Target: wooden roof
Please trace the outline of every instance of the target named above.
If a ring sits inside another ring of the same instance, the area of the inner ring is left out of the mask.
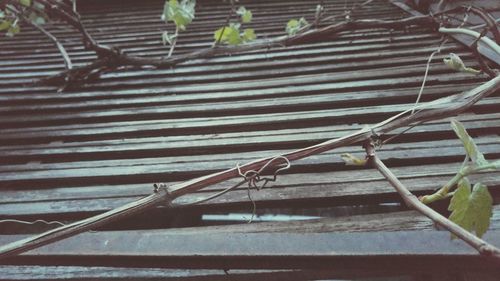
[[[428,57],[440,44],[441,36],[433,31],[417,26],[402,30],[369,29],[346,32],[318,43],[256,51],[187,62],[171,69],[124,69],[103,74],[101,78],[78,89],[58,93],[56,87],[25,85],[31,81],[63,70],[62,59],[49,40],[28,26],[16,37],[0,39],[0,219],[74,221],[117,207],[152,193],[154,182],[173,183],[204,175],[253,160],[343,136],[367,125],[376,123],[413,106],[422,81]],[[199,206],[169,209],[161,207],[94,233],[87,233],[23,255],[0,266],[0,280],[11,279],[150,278],[216,279],[226,275],[221,269],[248,269],[234,272],[234,278],[295,278],[314,279],[387,274],[411,274],[415,268],[437,270],[436,258],[444,255],[449,258],[440,265],[449,270],[464,262],[479,272],[484,267],[473,251],[459,241],[450,241],[447,232],[437,231],[429,220],[401,205],[399,196],[376,170],[346,166],[339,155],[347,152],[363,157],[364,153],[358,144],[298,161],[269,188],[251,192],[258,214],[275,213],[318,215],[318,220],[294,222],[273,222],[188,228],[170,228],[200,225],[199,215],[234,212],[251,213],[253,209],[245,186]],[[419,195],[433,191],[454,175],[464,158],[464,149],[451,129],[448,118],[417,126],[382,147],[379,156],[413,192]],[[164,1],[86,1],[80,5],[84,24],[99,42],[120,46],[126,53],[155,57],[164,56],[169,51],[161,43],[160,33],[166,28],[159,15]],[[486,81],[487,77],[455,72],[442,63],[442,58],[450,52],[458,54],[467,65],[477,66],[471,52],[450,39],[431,63],[423,98],[427,101],[470,89]],[[239,1],[253,12],[254,20],[251,24],[260,39],[283,34],[288,19],[303,17],[313,20],[316,3],[305,1]],[[500,159],[500,97],[498,93],[481,101],[459,117],[487,159]],[[181,36],[174,55],[210,46],[213,41],[213,31],[224,24],[228,7],[219,1],[198,1],[195,20]],[[62,41],[76,66],[90,61],[95,55],[83,49],[75,32],[62,26],[49,26],[50,30]],[[353,14],[357,18],[395,19],[408,14],[386,1],[379,0]],[[48,228],[39,222],[33,227],[4,222],[0,227],[0,245],[18,239],[27,233]],[[500,190],[500,172],[490,172],[473,177],[488,185],[497,202]],[[219,191],[241,179],[237,179],[177,199],[181,203]],[[340,13],[357,1],[324,0],[328,12]],[[496,207],[488,240],[497,245],[500,213]],[[384,264],[396,262],[403,254],[412,266],[387,269]],[[344,206],[351,206],[353,216],[328,218],[331,214],[341,215]],[[319,257],[320,270],[310,271],[319,265],[307,260]],[[420,243],[437,242],[419,249]],[[366,215],[374,211],[386,213]]]

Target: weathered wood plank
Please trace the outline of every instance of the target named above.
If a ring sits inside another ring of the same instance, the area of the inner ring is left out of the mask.
[[[202,102],[191,104],[158,104],[158,100],[151,98],[153,104],[145,105],[131,105],[124,107],[113,108],[109,102],[101,100],[100,104],[109,107],[107,111],[100,108],[93,110],[79,108],[77,111],[66,109],[66,105],[56,105],[56,107],[46,107],[42,105],[32,106],[39,110],[30,110],[28,115],[26,111],[10,113],[0,119],[0,125],[5,129],[11,127],[18,128],[22,127],[41,126],[47,127],[52,125],[78,123],[99,123],[115,121],[128,121],[159,119],[163,120],[180,118],[237,115],[249,115],[260,113],[298,112],[306,110],[311,111],[315,110],[330,109],[336,110],[335,114],[327,114],[334,117],[343,116],[354,119],[369,110],[375,113],[384,114],[384,106],[390,108],[389,104],[398,102],[407,107],[406,103],[412,103],[415,98],[415,91],[409,91],[382,91],[378,93],[361,93],[354,95],[331,94],[311,95],[296,97],[267,98],[249,101],[234,101]],[[448,95],[441,90],[430,90],[422,97],[427,100]],[[353,110],[359,103],[371,105],[367,108],[357,108]],[[15,110],[15,107],[9,106],[8,110]],[[463,86],[464,90],[469,88]],[[390,113],[395,112],[391,109]]]
[[[191,133],[216,133],[240,131],[246,131],[254,129],[265,130],[278,128],[283,129],[297,126],[299,121],[302,128],[312,123],[317,125],[336,124],[342,122],[361,123],[380,121],[413,106],[413,104],[400,104],[399,106],[389,105],[363,108],[333,109],[295,112],[260,114],[233,116],[226,116],[203,118],[186,118],[159,120],[128,121],[88,124],[77,124],[28,128],[11,128],[3,129],[0,138],[0,143],[4,144],[11,143],[17,143],[63,141],[88,140],[131,137],[160,136],[175,134],[185,135]],[[479,110],[483,108],[493,108],[498,102],[499,98],[492,97],[480,101],[472,110]]]
[[[221,269],[206,270],[151,268],[109,267],[58,266],[0,266],[0,280],[83,280],[87,279],[98,280],[193,280],[201,281],[208,280],[225,280],[230,276],[231,280],[240,280],[244,281],[259,280],[301,280],[321,278],[332,278],[340,275],[325,271],[291,270],[235,270],[225,271]]]
[[[397,272],[418,268],[422,270],[449,270],[461,265],[472,271],[492,270],[496,268],[463,242],[458,240],[451,240],[448,232],[432,231],[345,233],[314,233],[302,234],[280,233],[264,233],[254,234],[228,233],[166,234],[160,231],[103,232],[82,234],[6,260],[7,263],[51,265],[78,265],[97,266],[102,265],[125,266],[129,265],[175,268],[255,268],[259,269],[266,268],[276,269],[299,268],[339,270],[349,271],[358,270],[373,270],[382,265],[393,262],[407,266],[395,268]],[[486,239],[492,243],[499,245],[498,233],[493,231],[486,234]],[[2,244],[21,238],[20,236],[0,236]]]

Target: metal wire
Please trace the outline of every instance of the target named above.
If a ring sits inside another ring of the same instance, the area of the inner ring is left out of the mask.
[[[33,221],[27,221],[12,219],[3,219],[5,220],[0,220],[0,224],[3,223],[13,223],[29,225],[33,225],[38,223],[42,223],[47,225],[51,225],[55,224],[60,226],[64,226],[65,224],[61,222],[57,221],[48,221],[40,219]]]
[[[257,171],[253,170],[249,170],[243,173],[238,162],[236,166],[238,173],[243,179],[243,180],[236,184],[223,190],[208,197],[189,203],[184,205],[195,205],[203,203],[211,200],[221,196],[226,193],[239,187],[245,183],[248,183],[247,188],[247,194],[248,198],[252,203],[253,207],[252,216],[247,223],[251,223],[256,213],[256,204],[251,195],[251,188],[256,188],[254,189],[260,190],[266,186],[268,182],[275,182],[279,173],[290,168],[291,164],[287,158],[283,156],[278,156],[271,159]],[[272,177],[261,177],[261,174],[274,162],[280,160],[285,161],[285,165],[281,165],[281,167],[275,170]],[[263,182],[262,185],[258,183]]]

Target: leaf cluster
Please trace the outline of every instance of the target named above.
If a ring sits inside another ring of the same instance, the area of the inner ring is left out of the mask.
[[[164,45],[174,45],[174,41],[177,39],[179,31],[184,31],[188,25],[192,22],[195,17],[195,12],[196,0],[182,0],[179,4],[178,0],[170,0],[165,2],[163,12],[161,18],[165,23],[172,22],[176,25],[176,30],[174,34],[169,34],[168,31],[164,31],[162,35],[162,41]]]
[[[5,36],[12,37],[21,31],[20,22],[23,19],[30,20],[33,24],[40,25],[45,24],[48,19],[48,15],[45,13],[45,9],[44,5],[36,1],[28,0],[17,0],[5,5],[5,9],[3,10],[0,9],[0,32],[5,32]]]
[[[167,24],[170,20],[175,24],[177,28],[181,30],[185,30],[186,28],[192,21],[195,17],[195,12],[196,0],[182,0],[179,4],[178,0],[170,0],[165,2],[163,12],[161,18]]]
[[[290,36],[292,36],[296,34],[304,27],[308,25],[308,24],[307,20],[303,17],[299,18],[301,19],[293,19],[289,20],[286,26],[286,33]]]
[[[227,26],[222,27],[218,29],[214,32],[214,38],[216,43],[221,43],[231,45],[237,45],[255,40],[256,36],[254,29],[250,28],[246,28],[241,31],[241,24],[251,23],[253,16],[251,11],[246,9],[245,7],[241,6],[236,12],[240,19],[239,22],[234,23],[232,22]]]
[[[469,179],[465,175],[475,170],[481,170],[496,169],[500,168],[500,160],[492,163],[486,160],[484,156],[480,151],[472,138],[461,123],[453,119],[451,125],[454,131],[461,141],[464,147],[466,153],[466,157],[472,162],[470,165],[464,165],[458,175],[464,175],[458,180],[457,188],[453,194],[448,210],[452,212],[449,219],[470,232],[474,231],[479,238],[487,231],[490,224],[490,219],[492,215],[492,210],[493,200],[488,190],[487,186],[479,182],[472,187]]]

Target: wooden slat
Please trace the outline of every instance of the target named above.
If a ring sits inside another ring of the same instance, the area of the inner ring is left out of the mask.
[[[233,151],[266,150],[272,147],[299,147],[336,137],[340,137],[345,134],[354,132],[360,126],[338,126],[331,126],[308,128],[298,128],[282,130],[261,131],[238,133],[229,133],[201,135],[154,137],[129,139],[125,142],[120,140],[111,140],[80,142],[71,142],[67,143],[57,142],[49,144],[15,145],[0,147],[0,159],[6,163],[51,162],[58,158],[68,161],[75,160],[92,160],[99,154],[101,159],[151,157],[182,155],[189,155],[204,152],[216,153]],[[399,137],[399,142],[408,139],[425,139],[429,141],[446,138],[456,138],[451,131],[448,119],[425,125],[418,126],[407,132],[405,136]],[[464,124],[471,134],[476,134],[485,130],[493,133],[498,130],[498,114],[490,114],[486,115],[465,115],[458,119]],[[400,129],[393,134],[400,133]]]
[[[223,267],[229,269],[269,268],[274,269],[301,268],[338,270],[348,272],[356,270],[376,270],[381,265],[393,262],[400,264],[392,270],[399,273],[416,269],[436,271],[466,266],[470,271],[495,270],[495,266],[489,263],[463,242],[458,240],[451,240],[449,233],[437,231],[345,233],[311,233],[305,234],[293,233],[262,233],[256,234],[224,233],[168,234],[161,231],[104,232],[83,234],[7,260],[8,263],[55,265],[88,265],[93,266],[105,264],[116,266],[139,266],[177,268],[204,268],[209,269]],[[497,232],[492,231],[484,237],[494,244],[500,245]],[[2,236],[0,242],[5,243],[21,236],[8,237]]]
[[[247,281],[254,280],[293,280],[299,278],[306,279],[315,278],[332,278],[340,275],[327,271],[295,270],[237,270],[225,271],[221,269],[205,270],[198,270],[154,268],[107,267],[60,266],[0,266],[1,275],[0,280],[50,280],[54,279],[61,280],[80,280],[84,279],[105,280],[194,280],[202,281],[209,280],[222,280],[227,279],[227,275],[231,276],[231,280],[243,280]]]

